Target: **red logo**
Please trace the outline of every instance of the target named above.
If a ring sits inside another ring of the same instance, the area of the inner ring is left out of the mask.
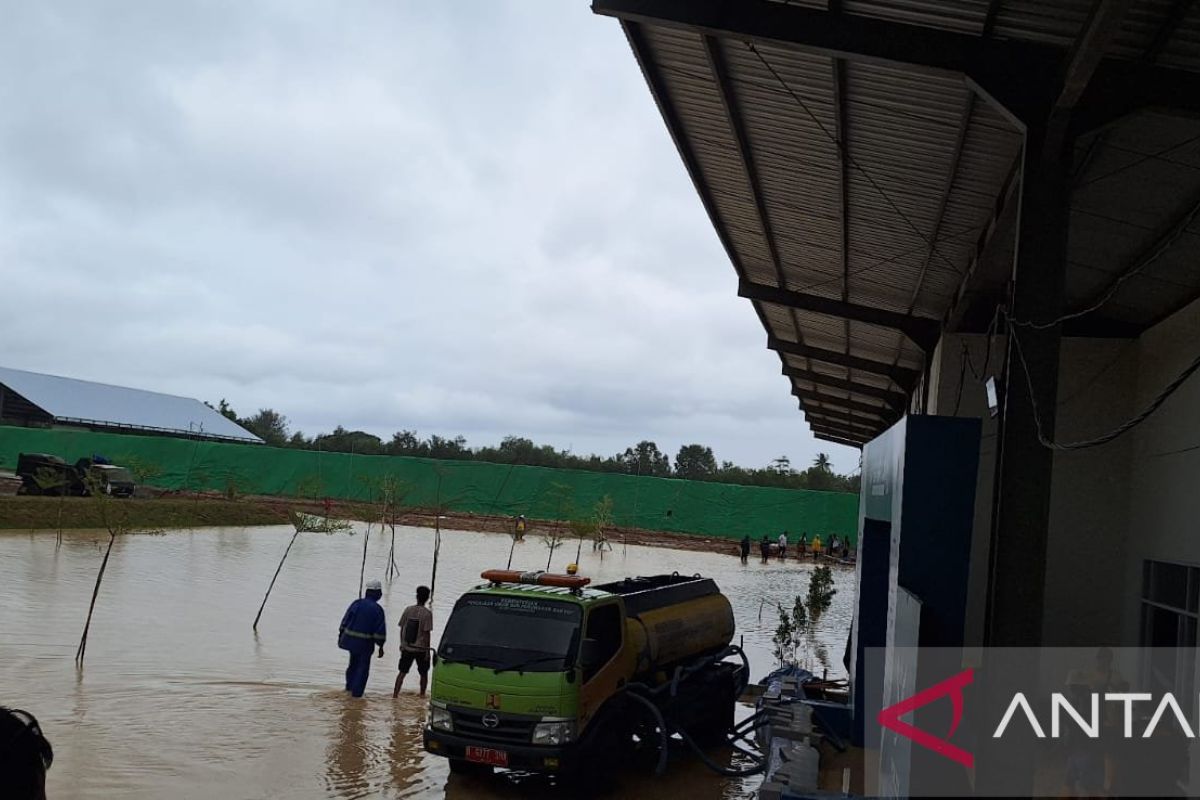
[[[968,669],[880,711],[877,718],[879,724],[920,745],[969,768],[973,767],[974,761],[973,754],[955,746],[946,740],[954,735],[963,715],[963,687],[973,682],[973,669]],[[953,719],[945,740],[900,720],[900,717],[946,695],[950,696],[953,706]]]
[[[500,709],[501,707],[501,699],[499,694],[487,694],[485,702],[485,706],[489,708]]]

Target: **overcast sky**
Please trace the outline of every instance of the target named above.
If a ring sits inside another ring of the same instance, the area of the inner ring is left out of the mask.
[[[610,454],[648,437],[672,456],[682,443],[711,444],[718,458],[757,467],[784,453],[801,466],[825,450],[843,473],[857,468],[857,452],[812,438],[749,302],[736,298],[736,277],[713,232],[616,21],[591,15],[587,0],[185,3],[147,0],[139,3],[37,2],[9,4],[0,38],[0,364],[208,399],[227,398],[241,414],[272,406],[308,435],[345,425],[388,437],[398,428],[467,438],[476,447],[515,433],[579,452]]]

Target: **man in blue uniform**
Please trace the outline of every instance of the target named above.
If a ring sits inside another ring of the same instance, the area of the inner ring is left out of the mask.
[[[377,580],[367,581],[365,596],[352,602],[340,623],[338,646],[350,653],[350,659],[346,674],[346,690],[356,697],[362,697],[368,680],[371,655],[374,648],[378,645],[378,657],[383,658],[386,636],[385,612],[378,602],[382,595],[381,583]]]

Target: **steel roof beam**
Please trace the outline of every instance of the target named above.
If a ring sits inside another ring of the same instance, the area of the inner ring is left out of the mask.
[[[882,409],[866,412],[852,410],[840,405],[835,401],[828,403],[809,401],[799,398],[799,409],[806,412],[812,411],[816,413],[827,414],[847,419],[855,419],[875,424],[884,428],[892,423],[882,415]]]
[[[908,396],[890,390],[863,384],[807,370],[785,366],[782,373],[788,377],[859,394],[866,397],[871,397],[885,401],[898,413],[902,413],[908,406]]]
[[[1094,77],[1084,92],[1072,115],[1070,133],[1075,137],[1109,124],[1122,117],[1143,109],[1152,108],[1189,116],[1200,116],[1200,73],[1136,62],[1105,59],[1096,69]]]
[[[807,416],[811,417],[816,416],[840,424],[861,427],[873,431],[879,431],[889,426],[880,419],[868,419],[850,412],[845,412],[837,410],[805,405],[804,410]]]
[[[989,249],[996,240],[995,235],[1002,230],[1002,219],[1019,194],[1020,158],[1016,159],[996,197],[992,215],[976,241],[973,255],[956,292],[955,298],[947,312],[944,322],[945,330],[956,333],[961,330],[965,319],[970,309],[970,301],[978,291],[980,285],[986,276],[983,262],[988,255]]]
[[[882,427],[871,425],[816,413],[810,412],[806,416],[810,423],[834,426],[848,432],[853,432],[872,437],[876,435],[881,431]]]
[[[849,436],[849,434],[839,431],[835,431],[818,426],[809,425],[810,429],[814,437],[827,441],[861,450],[870,439],[866,438]]]
[[[1151,42],[1142,55],[1142,60],[1148,62],[1155,62],[1194,3],[1194,0],[1174,0],[1166,17],[1156,32]]]
[[[680,28],[707,35],[793,47],[837,58],[897,64],[965,75],[978,90],[1020,122],[1045,114],[1056,96],[1045,77],[1061,67],[1065,49],[1047,44],[972,35],[859,15],[841,13],[766,0],[593,0],[592,9],[595,13],[655,25]]]
[[[808,422],[812,430],[835,435],[849,441],[866,441],[873,437],[869,434],[863,431],[853,430],[841,427],[837,425],[819,420],[813,420]]]
[[[822,434],[828,436],[832,436],[843,441],[853,443],[856,447],[875,437],[861,432],[847,430],[831,425],[823,424],[819,422],[810,422],[809,425],[814,434]]]
[[[825,441],[861,450],[863,446],[862,442],[855,441],[844,439],[842,437],[831,434],[824,433],[814,428],[812,431],[815,438]]]
[[[1060,150],[1073,139],[1068,135],[1073,111],[1090,84],[1109,46],[1120,33],[1122,22],[1133,0],[1098,0],[1093,7],[1092,13],[1073,46],[1065,69],[1059,82],[1061,87],[1046,125],[1045,146],[1051,152],[1050,157],[1057,158]]]
[[[593,0],[592,9],[594,13],[650,24],[689,29],[709,35],[735,37],[742,40],[794,46],[836,57],[891,63],[969,74],[983,62],[1009,62],[1015,59],[1029,59],[1040,62],[1050,56],[1061,58],[1062,48],[1013,40],[986,39],[973,35],[859,15],[833,12],[766,0]]]
[[[778,352],[806,358],[873,374],[885,376],[892,380],[906,392],[911,392],[919,379],[920,371],[892,364],[849,355],[844,353],[792,342],[784,341],[769,335],[767,347]]]
[[[850,248],[849,175],[849,153],[848,130],[846,115],[846,69],[844,60],[836,58],[832,60],[832,77],[833,83],[835,135],[841,146],[837,147],[839,162],[839,213],[842,280],[841,301],[849,302],[850,289],[849,284],[850,276],[849,253]],[[845,343],[845,353],[849,355],[851,339],[850,320],[843,318],[843,335]],[[840,12],[840,0],[833,0],[829,5],[830,10]],[[910,392],[915,380],[906,387]]]
[[[726,63],[718,41],[715,37],[704,36],[703,43],[710,69],[718,89],[725,117],[737,147],[739,158],[773,267],[780,286],[786,286],[786,278],[774,231],[772,226],[757,167],[748,138],[743,117],[738,110],[736,97],[729,77]],[[795,310],[791,309],[790,314],[797,339],[803,341],[802,329]]]
[[[896,420],[899,415],[892,407],[885,405],[881,406],[865,403],[849,398],[840,397],[803,389],[793,386],[792,393],[802,404],[809,402],[819,403],[855,411],[865,414],[873,414],[885,420]]]
[[[981,30],[980,35],[984,37],[989,37],[993,34],[998,13],[1002,0],[990,0],[985,14],[985,18]]]
[[[748,139],[743,119],[736,106],[736,102],[724,58],[717,40],[711,36],[704,36],[703,43],[707,59],[720,95],[723,110],[737,147],[740,160],[772,263],[779,283],[784,286],[785,276],[770,220],[766,202],[763,196],[757,168]]]
[[[1120,32],[1123,19],[1134,0],[1099,0],[1093,8],[1093,12],[1073,47],[1068,64],[1061,81],[1062,88],[1055,105],[1056,111],[1072,109],[1079,101],[1104,57],[1105,51]]]
[[[718,212],[709,185],[689,144],[675,106],[671,99],[658,67],[651,55],[651,51],[638,24],[622,19],[621,24],[628,41],[674,144],[696,189],[702,204],[727,255],[739,276],[747,274],[722,218]]]
[[[931,352],[939,337],[940,323],[932,319],[908,315],[819,296],[750,282],[744,279],[739,281],[738,293],[740,297],[874,325],[901,331],[921,349],[927,353]]]

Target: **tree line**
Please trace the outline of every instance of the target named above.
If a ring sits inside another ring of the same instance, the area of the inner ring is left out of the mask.
[[[680,447],[673,460],[652,441],[644,440],[612,456],[580,455],[519,436],[507,436],[497,445],[470,447],[463,436],[447,437],[433,435],[423,438],[411,430],[399,430],[387,441],[367,432],[347,430],[339,425],[331,432],[309,437],[299,431],[291,431],[286,416],[272,409],[261,409],[253,415],[241,418],[223,398],[214,410],[253,433],[271,446],[370,455],[409,456],[583,470],[782,488],[858,492],[860,476],[835,474],[827,454],[820,452],[810,465],[800,470],[784,455],[759,468],[737,466],[729,461],[718,462],[711,447],[692,443]]]

